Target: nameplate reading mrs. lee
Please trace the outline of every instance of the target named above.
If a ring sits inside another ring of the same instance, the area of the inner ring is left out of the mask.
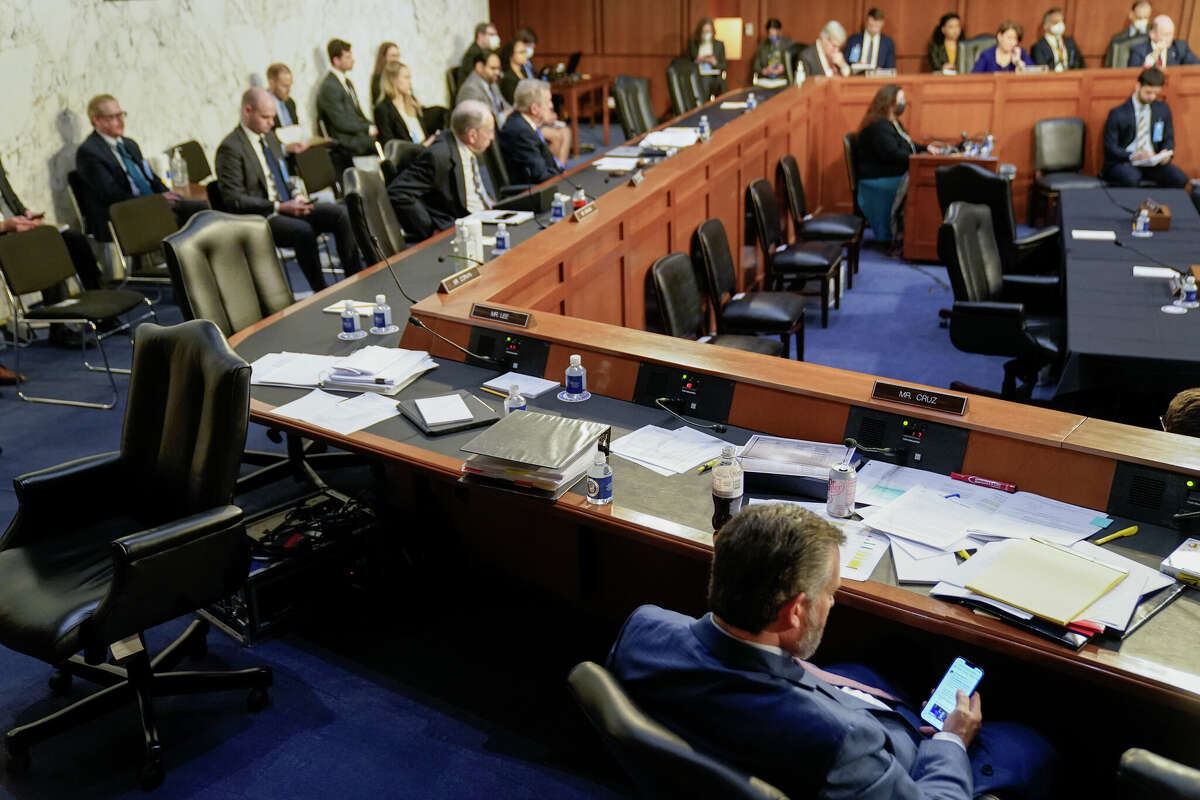
[[[528,326],[532,318],[530,314],[481,304],[473,303],[470,314],[472,318],[519,326],[524,328]]]
[[[941,412],[961,415],[965,413],[967,398],[960,395],[954,395],[928,389],[875,381],[871,395],[873,399],[890,401],[929,409]]]
[[[477,265],[452,274],[441,280],[439,284],[438,292],[444,294],[451,293],[481,276]]]

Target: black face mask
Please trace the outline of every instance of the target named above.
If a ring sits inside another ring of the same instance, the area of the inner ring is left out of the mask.
[[[906,108],[906,102],[898,102],[895,107],[895,113],[897,117],[901,116],[904,112]]]

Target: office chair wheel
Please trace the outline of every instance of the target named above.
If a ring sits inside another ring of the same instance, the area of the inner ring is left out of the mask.
[[[68,694],[72,685],[73,679],[72,675],[63,670],[56,670],[48,680],[48,686],[52,693],[57,696],[64,696]]]
[[[28,773],[31,768],[31,757],[29,748],[15,747],[11,744],[7,746],[7,754],[6,769],[9,774],[18,775],[23,775]]]
[[[247,708],[249,712],[254,713],[260,712],[266,708],[269,702],[269,694],[266,688],[254,688],[249,693],[247,699]]]
[[[150,791],[161,785],[165,777],[165,771],[162,764],[162,757],[161,748],[156,747],[147,753],[139,770],[138,780],[140,786],[143,790]]]

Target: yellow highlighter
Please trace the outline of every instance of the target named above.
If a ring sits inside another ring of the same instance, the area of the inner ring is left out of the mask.
[[[1134,525],[1121,530],[1104,537],[1094,542],[1097,545],[1103,545],[1119,538],[1135,535],[1138,531],[1138,526]]]

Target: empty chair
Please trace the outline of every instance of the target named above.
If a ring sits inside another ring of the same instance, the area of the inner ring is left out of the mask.
[[[189,181],[193,183],[200,183],[213,174],[209,160],[201,145],[195,140],[189,140],[171,148],[166,152],[170,158],[176,149],[179,149],[187,167]]]
[[[956,164],[935,168],[935,178],[939,205],[943,215],[954,201],[981,203],[989,207],[1005,274],[1060,272],[1063,260],[1061,232],[1056,225],[1038,229],[1024,237],[1018,238],[1012,200],[1011,184],[1009,180],[975,164]]]
[[[666,69],[666,77],[669,95],[671,100],[673,116],[680,116],[703,105],[707,100],[698,67],[693,61],[685,58],[675,58]]]
[[[776,171],[777,190],[781,183],[787,199],[797,241],[823,241],[836,242],[845,246],[849,257],[848,286],[853,287],[853,275],[858,272],[863,226],[863,221],[859,216],[828,213],[808,215],[806,197],[797,161],[794,156],[788,154],[781,158]]]
[[[350,168],[344,172],[345,200],[355,238],[360,251],[368,263],[389,258],[405,249],[406,245],[403,231],[388,197],[386,187],[379,175],[373,172]]]
[[[1139,800],[1150,797],[1160,800],[1200,800],[1200,769],[1183,764],[1141,748],[1131,748],[1122,753],[1117,772],[1117,796],[1123,800]]]
[[[1136,34],[1132,36],[1124,35],[1114,36],[1109,44],[1104,57],[1103,66],[1107,68],[1126,68],[1128,64],[1130,51],[1135,47],[1149,41],[1149,34]]]
[[[809,242],[788,245],[780,219],[778,204],[772,187],[765,179],[759,178],[751,183],[746,192],[746,204],[752,210],[765,272],[764,284],[772,289],[781,289],[797,283],[801,285],[810,280],[817,280],[820,285],[822,327],[827,327],[831,288],[835,307],[840,308],[840,282],[837,275],[843,261],[841,245],[824,242]]]
[[[783,792],[758,778],[746,774],[694,749],[684,740],[641,711],[625,692],[612,674],[595,662],[582,662],[573,668],[568,677],[568,685],[576,700],[604,743],[634,783],[639,797],[690,800],[697,797],[720,797],[732,800],[788,800]]]
[[[657,126],[658,121],[651,101],[648,82],[645,78],[620,75],[615,80],[613,86],[613,95],[626,139],[632,139],[645,133]]]
[[[964,75],[972,72],[974,66],[983,51],[995,46],[997,42],[996,36],[991,34],[985,34],[958,41],[957,50],[957,71],[959,75]]]
[[[669,335],[680,338],[694,339],[706,332],[706,318],[702,295],[692,260],[684,253],[672,253],[657,260],[651,269],[652,277],[665,329]],[[783,342],[746,335],[725,334],[712,337],[710,343],[742,350],[776,356],[786,355]]]
[[[459,75],[459,70],[458,66],[451,66],[446,71],[446,83],[448,91],[448,96],[453,100],[456,96],[462,80]]]
[[[802,297],[790,292],[751,292],[736,298],[736,272],[723,223],[714,217],[700,224],[693,235],[692,248],[692,260],[705,266],[709,301],[715,313],[718,334],[772,334],[780,337],[786,355],[789,349],[791,336],[795,337],[797,360],[804,360],[804,302]]]
[[[1102,182],[1094,176],[1081,174],[1084,163],[1085,137],[1086,126],[1083,119],[1074,116],[1039,120],[1033,128],[1034,167],[1035,173],[1033,198],[1034,202],[1030,210],[1030,220],[1057,219],[1057,200],[1061,189],[1086,188],[1101,188]]]
[[[331,187],[333,188],[335,196],[341,196],[341,187],[337,185],[338,176],[328,147],[314,146],[294,155],[294,160],[297,175],[302,179],[309,195]]]
[[[384,160],[379,163],[386,184],[391,182],[395,177],[406,169],[424,149],[422,145],[418,143],[408,142],[401,139],[393,139],[384,146]]]
[[[1012,357],[1005,365],[1001,397],[1012,400],[1029,399],[1039,369],[1059,359],[1063,334],[1062,318],[1034,314],[1032,309],[1052,307],[1057,303],[1058,285],[1056,277],[1003,274],[989,208],[985,205],[957,201],[952,203],[939,230],[938,255],[947,268],[955,301],[948,315],[950,338],[955,347],[966,352]],[[979,391],[968,387],[952,384],[951,388]]]
[[[161,239],[179,229],[178,221],[165,198],[158,194],[149,194],[114,203],[109,210],[109,227],[122,273],[120,283],[169,284],[169,276],[161,264]]]
[[[859,206],[857,198],[858,180],[855,150],[858,134],[854,132],[848,132],[842,136],[844,165],[846,170],[854,214],[864,220],[865,216]]]

